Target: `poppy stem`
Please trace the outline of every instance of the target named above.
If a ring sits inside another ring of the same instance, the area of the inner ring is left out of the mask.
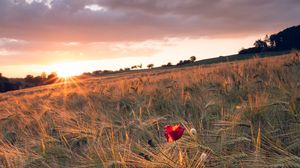
[[[179,151],[180,154],[179,159],[179,163],[182,168],[182,163],[183,159],[182,158],[181,149],[177,142],[175,140],[175,146]]]
[[[159,144],[158,150],[165,158],[175,164],[178,164],[176,162],[171,159],[161,150],[162,148]]]

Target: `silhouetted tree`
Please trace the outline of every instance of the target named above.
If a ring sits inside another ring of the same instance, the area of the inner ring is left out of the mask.
[[[243,54],[256,53],[264,51],[284,51],[294,49],[300,49],[300,42],[299,44],[300,38],[300,25],[296,26],[294,26],[286,29],[276,34],[272,34],[271,36],[266,35],[264,41],[260,40],[260,39],[255,42],[254,45],[255,47],[250,48],[241,50],[238,54]]]
[[[270,47],[271,46],[270,39],[268,35],[265,35],[264,42],[266,43],[267,47]]]
[[[41,76],[36,76],[35,78],[34,76],[33,82],[35,85],[36,86],[37,86],[45,84],[44,82],[46,81],[44,80],[43,79]]]
[[[138,65],[135,65],[131,66],[131,69],[135,69],[140,68],[141,69],[142,68],[142,64]]]
[[[45,80],[47,79],[47,75],[44,71],[41,75],[41,77],[44,81]]]
[[[19,88],[17,84],[12,83],[8,81],[6,82],[0,82],[0,92],[5,92],[9,91],[16,90]]]
[[[300,25],[298,26],[296,26],[288,28],[276,34],[274,34],[270,36],[270,40],[274,47],[275,48],[278,50],[289,50],[294,48],[296,49],[300,49],[300,42],[299,44],[300,38]]]
[[[183,61],[181,60],[175,65],[182,65],[183,63]]]
[[[169,62],[166,64],[161,66],[164,67],[168,67],[173,65],[171,64],[173,63]]]
[[[92,74],[95,76],[101,75],[103,72],[104,71],[98,70],[97,71],[93,71]]]
[[[34,76],[32,75],[28,75],[24,78],[25,80],[25,82],[30,83],[35,83],[33,82]]]
[[[132,69],[137,69],[137,66],[135,65],[130,68]]]
[[[103,70],[103,73],[110,73],[114,71],[111,70]]]
[[[19,88],[18,84],[13,83],[9,81],[9,79],[3,76],[1,72],[0,74],[0,92],[5,92],[13,90],[17,90]]]
[[[2,73],[0,73],[0,82],[8,82],[9,80],[9,79],[3,76],[2,77]]]
[[[266,42],[261,40],[260,38],[259,40],[255,41],[254,45],[256,48],[260,48],[263,49],[268,47]]]
[[[192,62],[191,60],[182,60],[184,61],[180,60],[179,63],[175,64],[178,66],[184,65],[188,64]]]
[[[154,66],[154,64],[149,64],[147,65],[148,69],[152,69]]]
[[[58,76],[56,72],[52,72],[52,73],[48,75],[47,80],[47,84],[51,84],[56,82],[58,80]]]
[[[196,58],[195,56],[191,56],[190,59],[191,62],[195,62]]]

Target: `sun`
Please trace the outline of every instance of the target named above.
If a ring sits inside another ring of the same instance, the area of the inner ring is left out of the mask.
[[[68,78],[76,75],[71,69],[65,68],[61,68],[57,71],[57,75],[60,77],[64,78]]]
[[[65,78],[70,78],[70,77],[79,75],[83,72],[80,69],[80,65],[77,63],[58,63],[60,64],[55,64],[50,66],[47,68],[49,72],[56,72],[58,76],[58,77]]]

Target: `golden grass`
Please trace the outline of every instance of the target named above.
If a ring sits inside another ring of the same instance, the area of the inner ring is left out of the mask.
[[[130,72],[104,77],[92,78],[83,80],[71,79],[62,83],[0,94],[0,167],[176,167],[300,167],[300,123],[300,60],[295,50],[293,53],[281,57],[261,58],[229,63],[173,69],[157,70],[153,69],[145,72]],[[184,136],[174,143],[166,143],[163,131],[164,125],[180,123],[186,128]]]

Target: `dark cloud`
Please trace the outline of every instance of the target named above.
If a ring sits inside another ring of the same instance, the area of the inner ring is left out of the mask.
[[[54,0],[50,3],[51,9],[46,5],[46,1],[27,3],[23,0],[0,0],[0,38],[7,38],[22,39],[28,41],[54,41],[58,42],[69,41],[84,41],[88,42],[99,41],[137,41],[151,39],[160,39],[166,37],[170,37],[231,36],[234,34],[238,36],[250,34],[273,32],[292,25],[299,24],[300,6],[300,1],[296,0],[232,0],[134,0]],[[85,9],[85,5],[97,4],[106,10],[93,11]]]

